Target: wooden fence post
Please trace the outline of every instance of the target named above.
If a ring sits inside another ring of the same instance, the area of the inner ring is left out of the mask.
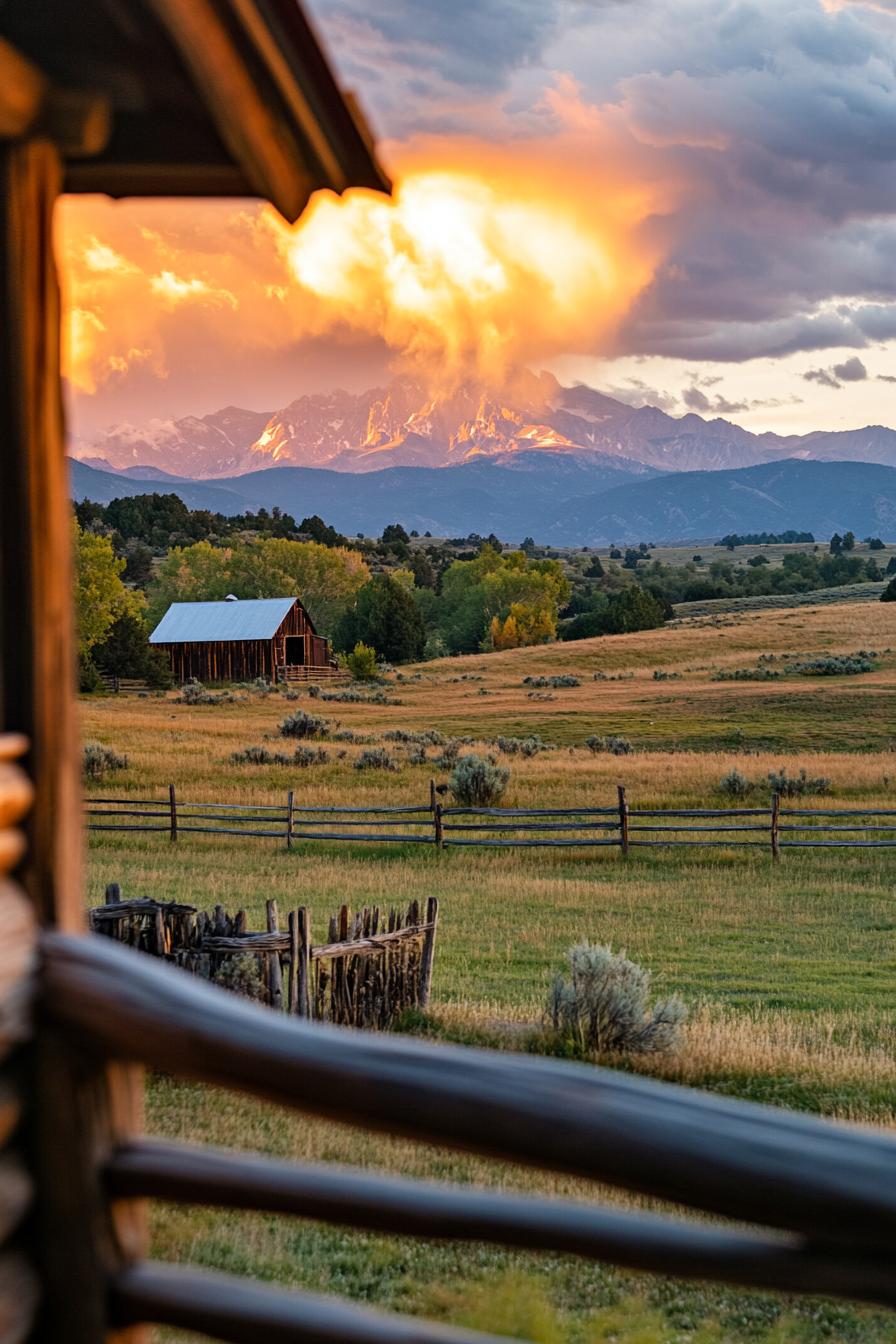
[[[434,777],[429,779],[429,805],[431,813],[435,813],[437,802],[436,785]]]
[[[286,843],[289,850],[292,846],[294,816],[294,791],[290,788],[287,797]]]
[[[178,837],[178,826],[175,785],[172,782],[169,787],[170,823],[170,841],[175,842]]]
[[[296,1011],[300,1017],[311,1018],[310,969],[311,937],[308,911],[306,907],[300,907],[296,913],[297,919],[298,944],[297,1005]]]
[[[104,903],[108,905],[121,902],[121,891],[120,884],[114,882],[107,884],[105,891]]]
[[[626,792],[624,786],[617,786],[619,817],[620,843],[622,857],[627,857],[629,850],[629,811],[626,799]]]
[[[296,911],[290,911],[288,917],[289,943],[289,964],[287,1010],[289,1014],[295,1014],[297,1010],[297,991],[299,952],[298,916]]]
[[[771,825],[770,829],[771,847],[772,856],[775,861],[779,861],[780,855],[779,826],[780,822],[780,794],[774,793],[771,800]]]
[[[279,1011],[282,1007],[282,971],[279,951],[269,954],[268,963],[268,983],[270,1006]],[[277,901],[269,898],[266,902],[266,925],[268,933],[277,933],[279,929],[279,921]]]
[[[439,903],[437,897],[431,896],[427,899],[426,912],[426,923],[430,925],[424,936],[420,967],[420,978],[418,999],[420,1008],[428,1007],[431,989],[435,942],[439,908]]]
[[[440,849],[444,847],[443,835],[442,804],[436,801],[434,809],[434,843]]]

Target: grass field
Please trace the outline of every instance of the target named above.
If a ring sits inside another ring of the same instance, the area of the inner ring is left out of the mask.
[[[680,1053],[651,1065],[651,1072],[699,1086],[866,1123],[896,1126],[896,896],[896,851],[790,851],[777,866],[760,851],[635,851],[625,863],[616,852],[436,851],[426,847],[309,844],[288,852],[279,843],[186,835],[175,847],[162,835],[98,835],[89,844],[89,896],[97,902],[107,881],[118,880],[126,893],[245,907],[260,928],[265,897],[275,895],[283,909],[307,903],[317,930],[341,902],[385,904],[435,892],[443,905],[434,984],[434,1033],[455,1039],[508,1046],[517,1023],[538,1021],[548,983],[570,944],[584,937],[621,947],[653,970],[659,990],[681,992],[692,1009]],[[433,763],[410,765],[403,746],[386,743],[401,766],[396,772],[356,771],[352,764],[364,743],[324,743],[331,760],[304,770],[230,765],[230,753],[252,743],[275,745],[277,723],[297,706],[321,714],[378,746],[389,729],[434,729],[478,739],[535,733],[557,747],[529,759],[507,758],[513,774],[505,802],[538,806],[610,804],[620,781],[638,805],[723,805],[717,781],[733,767],[757,782],[757,799],[767,800],[766,775],[782,766],[828,777],[835,805],[896,805],[896,605],[860,603],[692,618],[653,632],[426,664],[387,688],[401,704],[336,704],[253,695],[222,706],[180,706],[170,697],[84,700],[83,734],[128,754],[129,768],[89,790],[96,795],[160,797],[171,780],[193,801],[282,801],[291,786],[299,803],[424,802]],[[885,1314],[829,1303],[783,1303],[770,1296],[648,1280],[577,1262],[360,1235],[272,1218],[159,1208],[155,1218],[157,1253],[554,1343],[562,1339],[640,1341],[805,1340],[896,1341],[896,1323]],[[163,1133],[294,1156],[594,1197],[585,1186],[369,1136],[159,1078],[150,1087],[149,1124]],[[754,665],[761,653],[847,653],[874,648],[877,670],[850,677],[790,678],[772,683],[714,682],[714,671]],[[581,745],[589,734],[623,733],[636,748],[630,756],[594,755]],[[579,676],[581,685],[531,696],[524,675]],[[654,670],[678,674],[679,680],[654,680]]]

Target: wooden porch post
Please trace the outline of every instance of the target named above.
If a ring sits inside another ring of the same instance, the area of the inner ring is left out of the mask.
[[[73,615],[72,532],[60,389],[60,302],[53,252],[53,213],[62,178],[59,151],[46,139],[0,142],[0,638],[2,645],[0,727],[25,736],[31,744],[23,763],[34,787],[34,804],[27,821],[27,849],[17,870],[38,923],[78,933],[85,931],[79,750],[75,708],[76,659]],[[143,1330],[116,1332],[108,1321],[108,1274],[124,1262],[145,1252],[145,1222],[140,1204],[124,1204],[112,1210],[102,1188],[100,1162],[116,1138],[141,1128],[142,1072],[129,1066],[107,1065],[58,1040],[41,1025],[40,1012],[27,1077],[32,1094],[28,1130],[29,1161],[36,1188],[32,1248],[41,1284],[38,1324],[30,1339],[61,1344],[95,1344],[102,1339],[134,1342],[145,1337]],[[9,892],[0,891],[0,922],[5,942],[13,903]]]
[[[74,700],[75,654],[72,608],[72,526],[64,443],[59,364],[60,329],[59,296],[52,246],[53,209],[62,184],[58,151],[47,141],[30,141],[0,150],[0,309],[4,328],[0,351],[0,622],[3,644],[3,727],[24,733],[32,743],[25,764],[35,786],[35,804],[28,823],[29,852],[20,873],[41,923],[81,932],[85,925],[82,877],[80,782]]]

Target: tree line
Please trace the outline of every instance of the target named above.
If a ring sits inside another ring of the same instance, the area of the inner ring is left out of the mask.
[[[494,536],[436,540],[390,523],[378,539],[346,537],[316,515],[296,520],[277,509],[232,518],[186,507],[177,495],[152,494],[116,500],[105,506],[85,501],[74,509],[82,686],[96,685],[101,673],[144,678],[156,685],[165,685],[167,662],[147,638],[172,602],[289,596],[300,596],[316,627],[343,656],[363,644],[391,663],[627,632],[661,626],[677,603],[731,597],[801,592],[882,578],[875,556],[856,555],[853,533],[835,534],[827,551],[791,552],[775,567],[760,553],[741,563],[722,557],[705,566],[700,556],[681,566],[655,560],[650,544],[611,549],[606,562],[590,551],[563,558],[539,550],[531,537],[512,550]],[[718,544],[764,544],[811,536],[787,532],[779,534],[731,534]],[[870,551],[884,546],[876,539],[867,539]]]

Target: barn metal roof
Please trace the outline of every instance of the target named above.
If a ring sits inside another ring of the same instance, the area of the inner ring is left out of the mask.
[[[272,638],[297,599],[293,596],[280,598],[173,603],[148,639],[153,644],[255,640]]]

